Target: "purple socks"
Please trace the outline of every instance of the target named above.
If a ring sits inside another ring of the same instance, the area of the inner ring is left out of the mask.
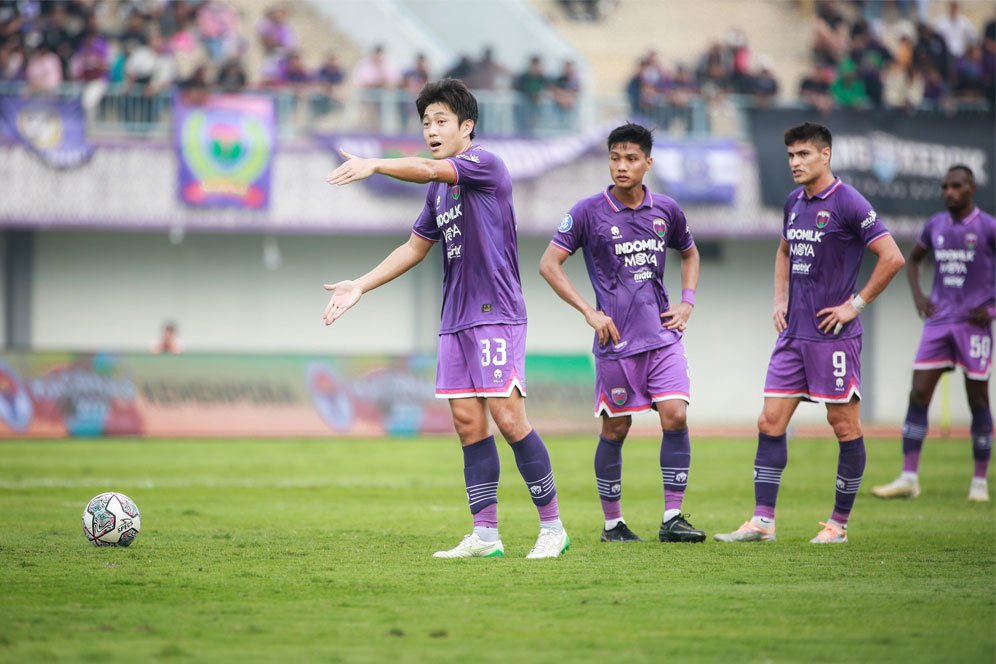
[[[511,445],[519,471],[527,486],[531,497],[539,512],[541,524],[557,521],[559,517],[554,480],[549,456],[545,444],[534,429],[525,438]]]
[[[663,431],[660,453],[660,465],[664,489],[665,513],[669,510],[680,510],[688,479],[690,464],[690,443],[687,428],[679,430]]]
[[[973,448],[974,468],[973,478],[986,478],[992,450],[993,421],[992,414],[988,408],[972,411],[972,417],[970,429]]]
[[[769,436],[759,432],[754,469],[755,505],[754,516],[770,519],[774,519],[778,492],[783,471],[787,464],[787,438],[785,434],[778,436]]]
[[[841,525],[846,525],[857,494],[860,486],[866,462],[866,455],[863,437],[859,437],[851,441],[839,441],[839,447],[838,468],[836,482],[836,489],[834,510],[830,518],[835,522]]]
[[[621,496],[622,442],[610,440],[600,436],[595,454],[594,465],[597,489],[600,497],[605,520],[621,519]]]
[[[927,408],[910,403],[908,409],[902,431],[903,463],[903,472],[917,474],[922,445],[928,431],[928,413]]]
[[[464,456],[464,472],[467,496],[475,527],[497,528],[497,492],[500,470],[500,463],[494,436],[489,437],[462,448]]]

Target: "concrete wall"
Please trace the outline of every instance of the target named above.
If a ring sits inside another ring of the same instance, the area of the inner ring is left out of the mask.
[[[412,273],[364,297],[359,306],[331,328],[325,328],[320,318],[327,299],[322,283],[358,275],[374,265],[405,238],[286,236],[276,240],[281,259],[279,267],[264,265],[262,236],[189,234],[177,245],[162,234],[75,232],[46,232],[36,234],[35,283],[32,323],[35,349],[148,349],[164,319],[176,320],[187,351],[250,351],[358,353],[400,353],[434,349],[439,309],[439,255],[437,249]],[[719,258],[703,260],[698,302],[686,340],[693,382],[692,418],[716,424],[750,424],[759,413],[764,374],[775,336],[771,323],[772,271],[775,242],[730,240],[718,243]],[[888,425],[903,421],[912,360],[921,330],[902,275],[864,314],[867,328],[863,358],[867,420]],[[537,238],[520,239],[521,268],[530,319],[529,352],[586,353],[593,337],[579,314],[559,300],[539,276],[536,267],[547,242]],[[952,412],[955,423],[968,422],[960,374],[952,382]],[[567,261],[568,274],[591,297],[581,256]],[[795,421],[816,423],[823,421],[824,408],[803,404]],[[677,255],[672,256],[667,283],[674,293],[680,288]],[[939,414],[941,399],[935,399],[934,418]]]

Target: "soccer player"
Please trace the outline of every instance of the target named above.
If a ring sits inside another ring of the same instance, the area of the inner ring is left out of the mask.
[[[560,519],[555,483],[546,446],[527,420],[524,402],[526,311],[521,290],[511,178],[500,157],[473,143],[478,115],[477,101],[461,81],[446,79],[425,85],[416,101],[425,141],[433,158],[364,159],[343,152],[346,161],[327,176],[329,184],[344,185],[378,174],[429,185],[424,208],[416,220],[410,238],[364,276],[324,286],[334,292],[324,312],[324,322],[330,326],[369,291],[396,278],[423,260],[436,242],[443,241],[443,301],[437,363],[436,397],[449,400],[455,428],[463,447],[465,483],[474,529],[455,548],[433,554],[440,558],[503,557],[505,552],[498,531],[497,504],[500,458],[486,418],[489,412],[506,441],[511,444],[519,471],[540,514],[540,535],[527,558],[558,558],[571,543]]]
[[[969,501],[988,502],[987,471],[991,454],[993,423],[988,393],[992,359],[992,321],[996,313],[996,220],[973,204],[976,187],[973,173],[967,166],[957,165],[949,169],[941,187],[947,212],[938,213],[929,219],[910,255],[906,270],[916,309],[925,322],[920,344],[916,355],[908,408],[902,434],[903,464],[901,475],[894,482],[873,488],[873,494],[881,498],[914,498],[919,495],[918,468],[921,449],[928,427],[928,410],[936,385],[942,373],[960,365],[964,371],[967,400],[972,417],[970,427],[975,465],[968,496]],[[931,298],[924,297],[920,284],[920,263],[930,253],[936,262]]]
[[[702,542],[706,534],[692,527],[680,512],[690,465],[690,446],[686,418],[690,382],[682,337],[694,304],[699,271],[699,255],[680,206],[669,197],[649,191],[642,181],[653,164],[651,131],[630,122],[613,130],[608,136],[609,168],[613,184],[602,192],[578,201],[564,218],[541,260],[540,272],[556,293],[582,314],[595,333],[593,352],[596,358],[595,415],[603,420],[595,455],[595,475],[605,520],[602,542],[641,541],[628,527],[621,513],[622,447],[632,423],[632,414],[658,410],[663,433],[659,456],[664,488],[664,514],[658,537],[662,542]],[[581,248],[596,297],[596,306],[591,306],[569,281],[562,264]],[[681,253],[682,299],[672,307],[663,280],[667,248]]]
[[[734,532],[714,535],[722,542],[775,541],[775,505],[782,473],[787,463],[787,426],[801,400],[825,403],[829,422],[839,442],[835,503],[831,516],[811,543],[846,543],[847,523],[864,472],[866,457],[860,422],[860,357],[862,326],[858,314],[884,290],[905,262],[896,243],[867,200],[859,192],[833,175],[830,165],[833,138],[825,126],[809,123],[790,128],[784,136],[792,178],[800,187],[791,192],[784,207],[783,230],[775,260],[774,299],[774,325],[779,334],[768,365],[754,470],[755,516]],[[856,279],[866,245],[878,258],[868,282],[856,292]]]

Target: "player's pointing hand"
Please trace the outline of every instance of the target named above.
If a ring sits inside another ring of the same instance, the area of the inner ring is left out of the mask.
[[[345,280],[332,284],[324,284],[325,290],[334,292],[329,302],[324,311],[323,320],[327,326],[332,324],[346,312],[351,307],[358,302],[363,292],[362,289],[356,282],[349,280]]]
[[[334,185],[342,185],[367,178],[374,174],[375,170],[375,160],[358,157],[340,149],[339,152],[346,161],[329,174],[326,179],[326,183]]]

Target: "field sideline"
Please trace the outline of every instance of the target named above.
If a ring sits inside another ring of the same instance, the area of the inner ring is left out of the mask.
[[[871,485],[894,479],[900,461],[897,439],[869,440],[868,465],[846,546],[808,545],[832,507],[837,447],[833,440],[792,439],[778,507],[778,543],[725,546],[711,541],[712,532],[732,530],[751,514],[753,442],[748,439],[695,439],[685,512],[711,539],[701,546],[656,543],[662,503],[657,439],[632,439],[624,452],[624,515],[644,544],[615,546],[598,543],[601,518],[592,470],[594,437],[549,437],[562,514],[574,545],[562,560],[524,561],[536,534],[536,516],[507,446],[501,446],[503,476],[498,506],[507,559],[438,562],[431,551],[452,546],[470,529],[458,447],[453,439],[172,441],[148,440],[8,441],[0,444],[0,661],[526,661],[760,661],[993,662],[996,655],[996,525],[994,506],[965,501],[972,465],[969,441],[926,441],[919,500],[887,503],[870,496]],[[80,529],[80,513],[90,497],[107,489],[128,493],[142,509],[143,530],[130,550],[90,547]]]

